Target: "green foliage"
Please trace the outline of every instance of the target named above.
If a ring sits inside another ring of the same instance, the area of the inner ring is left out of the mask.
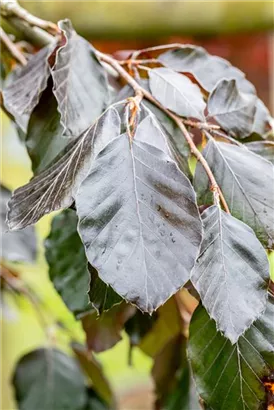
[[[205,309],[201,305],[194,314],[190,328],[190,338],[188,351],[198,391],[201,396],[212,409],[231,409],[231,403],[235,409],[260,409],[265,403],[265,390],[264,381],[270,374],[274,367],[273,346],[274,331],[273,326],[273,317],[274,311],[273,298],[270,294],[266,310],[261,316],[239,339],[234,345],[220,333],[216,329],[214,321],[210,319]]]
[[[20,410],[34,410],[38,408],[45,410],[61,409],[76,410],[84,410],[87,402],[87,397],[84,377],[75,361],[71,358],[58,350],[48,349],[40,349],[31,352],[20,359],[14,375],[13,382],[16,393],[16,397]]]
[[[89,275],[87,267],[87,262],[83,248],[76,228],[77,222],[77,218],[73,210],[68,209],[54,218],[51,227],[51,232],[45,243],[45,254],[49,267],[49,276],[56,289],[70,310],[75,313],[83,312],[88,309],[89,300],[88,296],[89,280]]]

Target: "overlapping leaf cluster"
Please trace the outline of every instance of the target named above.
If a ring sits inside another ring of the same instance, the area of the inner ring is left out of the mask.
[[[244,74],[221,58],[209,55],[204,49],[188,45],[174,48],[158,55],[136,81],[141,93],[145,89],[152,97],[139,100],[129,84],[118,90],[112,88],[108,68],[100,62],[100,54],[86,41],[75,32],[68,20],[58,23],[63,35],[55,43],[41,50],[31,58],[27,66],[14,72],[3,93],[5,107],[24,131],[24,140],[32,162],[34,176],[28,184],[16,190],[9,203],[8,222],[10,230],[26,228],[51,211],[66,209],[53,220],[51,233],[46,242],[46,252],[51,280],[70,310],[81,317],[88,337],[89,347],[97,352],[112,346],[120,337],[119,333],[125,322],[130,334],[140,330],[135,344],[142,345],[142,339],[161,324],[160,310],[165,308],[167,300],[190,281],[198,293],[202,304],[194,315],[190,329],[189,356],[199,395],[206,405],[216,410],[221,408],[258,409],[264,399],[263,377],[267,377],[273,367],[273,325],[270,318],[273,313],[272,295],[268,295],[269,267],[265,249],[274,249],[273,143],[271,129],[273,121],[267,109]],[[172,382],[164,394],[165,377],[159,377],[161,362],[174,363],[172,353],[185,344],[180,329],[165,340],[155,358],[155,379],[161,405],[168,409],[189,408],[197,405],[197,396],[177,396],[182,382],[191,385],[185,354],[170,368]],[[189,165],[190,150],[178,125],[173,120],[174,114],[185,123],[190,134],[192,129],[200,130],[207,142],[202,153],[217,182],[230,211],[226,212],[213,194],[207,171],[199,161],[192,176]],[[112,323],[111,339],[102,340],[104,327]],[[131,304],[150,315],[161,306],[152,320],[135,311]],[[96,324],[97,313],[103,314]]]
[[[62,408],[83,410],[96,409],[105,410],[114,406],[114,396],[100,364],[91,352],[84,346],[70,339],[71,356],[51,345],[39,348],[25,354],[17,363],[12,380],[15,391],[15,395],[19,409],[34,409],[38,408],[51,409],[58,409]],[[20,231],[8,232],[5,224],[6,204],[11,195],[10,191],[5,187],[1,185],[1,228],[2,256],[0,273],[1,277],[1,307],[3,307],[3,317],[7,319],[11,316],[9,312],[10,299],[8,295],[18,299],[27,298],[37,312],[39,317],[44,317],[43,304],[38,294],[23,279],[14,262],[34,263],[37,256],[37,243],[34,228],[30,227]],[[42,325],[46,327],[46,322],[41,321]]]

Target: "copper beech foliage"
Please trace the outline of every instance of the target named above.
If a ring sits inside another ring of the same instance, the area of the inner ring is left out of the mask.
[[[270,399],[263,382],[273,372],[274,358],[273,298],[269,285],[269,265],[266,250],[274,249],[273,118],[244,74],[225,60],[208,54],[202,47],[176,44],[135,51],[127,61],[119,61],[98,51],[75,31],[69,19],[59,22],[51,42],[28,59],[26,66],[18,66],[4,79],[3,104],[15,123],[31,159],[34,176],[27,184],[15,190],[8,202],[7,223],[10,230],[30,234],[29,227],[51,211],[63,210],[53,220],[50,234],[45,243],[50,279],[67,306],[82,323],[87,335],[88,353],[85,347],[72,345],[73,358],[57,350],[41,349],[22,357],[15,371],[14,384],[19,409],[72,410],[115,408],[115,400],[98,364],[91,354],[109,348],[119,341],[124,327],[130,338],[131,346],[138,347],[154,359],[152,375],[155,381],[156,408],[172,410],[229,409],[256,410],[268,405]],[[178,292],[186,285],[200,302],[188,327],[193,308],[188,312]],[[203,138],[203,149],[199,151],[192,139],[192,129],[198,130]],[[30,241],[25,258],[34,253]]]

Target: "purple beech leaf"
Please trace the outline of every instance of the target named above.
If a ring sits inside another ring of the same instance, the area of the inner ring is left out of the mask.
[[[190,79],[167,68],[156,68],[149,71],[149,84],[152,94],[162,105],[181,116],[188,117],[192,117],[204,121],[204,111],[206,107],[202,94],[198,86],[192,83]]]
[[[274,164],[274,141],[253,141],[255,142],[250,142],[245,144],[246,149],[247,148],[256,154],[261,156],[265,159]]]
[[[273,323],[274,311],[273,296],[269,295],[266,310],[238,340],[233,346],[221,333],[217,331],[215,322],[211,320],[204,308],[199,306],[192,317],[190,328],[190,336],[188,346],[188,356],[192,369],[198,393],[211,410],[253,410],[266,409],[266,395],[264,383],[265,378],[273,374],[274,362],[274,330]]]
[[[191,179],[192,175],[189,166],[188,160],[190,156],[190,151],[189,146],[182,134],[180,129],[170,117],[153,104],[148,101],[149,100],[144,99],[141,104],[142,109],[140,114],[144,116],[148,115],[152,115],[156,116],[157,120],[164,131],[173,157],[176,161],[179,167],[186,176]],[[116,97],[115,102],[134,96],[134,90],[129,85],[125,85],[120,91]],[[142,87],[149,91],[149,87],[148,80],[141,79],[139,82]]]
[[[271,163],[260,156],[243,147],[216,141],[210,140],[203,151],[203,154],[207,161],[223,193],[231,213],[236,218],[250,226],[264,246],[270,249],[274,248],[274,186],[273,181],[274,169]],[[212,203],[212,196],[209,188],[208,178],[199,162],[195,171],[194,182],[194,186],[197,193],[198,203],[205,205]]]
[[[148,115],[156,117],[163,130],[167,140],[168,145],[172,154],[173,159],[176,160],[177,164],[183,173],[189,178],[193,177],[192,176],[189,166],[188,160],[190,156],[189,146],[185,139],[180,130],[172,120],[164,113],[154,105],[148,101],[144,101],[145,112],[149,114]]]
[[[188,281],[198,251],[201,239],[201,223],[196,204],[195,194],[189,181],[172,159],[161,129],[151,122],[147,116],[138,126],[134,138],[131,142],[127,135],[123,134],[111,141],[99,154],[93,163],[88,175],[82,183],[76,198],[76,206],[79,219],[78,230],[85,246],[88,259],[98,272],[99,276],[105,283],[110,284],[117,293],[128,301],[137,305],[143,311],[151,313]]]
[[[76,137],[89,127],[92,123],[104,110],[109,102],[109,93],[107,79],[105,70],[96,57],[93,47],[84,39],[75,32],[69,20],[62,20],[58,24],[64,35],[66,43],[57,50],[55,63],[51,71],[54,85],[53,91],[58,102],[58,108],[61,115],[61,122],[64,127],[66,136]]]
[[[237,68],[232,66],[228,61],[220,57],[208,54],[204,48],[191,45],[183,45],[180,47],[166,52],[158,56],[158,60],[167,67],[179,72],[191,73],[197,81],[206,91],[211,92],[220,80],[225,79],[233,79],[237,80],[237,84],[241,91],[250,94],[256,94],[255,87],[245,78],[245,74]]]
[[[17,68],[16,70],[12,72],[6,81],[7,85],[3,88],[3,98],[5,107],[14,117],[16,121],[21,128],[25,129],[29,116],[37,104],[44,89],[46,88],[48,80],[50,76],[50,70],[48,62],[48,58],[56,46],[56,42],[53,43],[41,49],[41,50],[32,56],[30,58],[26,66]]]
[[[95,310],[84,315],[81,319],[83,328],[86,334],[86,343],[89,350],[98,353],[109,349],[121,340],[122,336],[121,335],[124,325],[128,319],[134,315],[136,308],[124,302],[113,307],[109,311],[103,312],[99,317]]]
[[[67,306],[77,317],[93,308],[99,313],[108,310],[116,304],[121,303],[122,299],[107,285],[98,277],[97,271],[88,264],[83,245],[77,231],[78,218],[74,210],[67,209],[53,218],[51,227],[51,231],[45,242],[45,254],[49,267],[49,276],[55,288]]]
[[[49,266],[49,277],[53,284],[56,290],[59,294],[68,308],[75,314],[83,312],[91,308],[88,296],[88,292],[90,279],[87,267],[87,261],[85,256],[85,252],[77,231],[77,217],[75,211],[68,209],[53,218],[51,226],[51,231],[45,242],[45,254],[47,262]]]
[[[252,130],[254,133],[258,134],[264,138],[268,131],[270,130],[271,126],[270,124],[272,119],[269,111],[263,102],[258,98],[256,101],[256,108],[254,120]]]
[[[59,154],[52,166],[33,178],[29,183],[15,191],[8,205],[8,225],[11,230],[16,229],[21,229],[38,221],[42,216],[55,210],[69,207],[72,203],[77,192],[80,184],[88,172],[94,157],[102,148],[104,143],[120,134],[120,119],[118,114],[114,108],[109,108],[99,119],[80,136],[69,143],[63,152]]]
[[[144,110],[145,117],[139,124],[136,133],[136,138],[141,141],[145,143],[146,141],[146,135],[150,135],[151,140],[157,141],[157,147],[161,150],[168,153],[172,157],[172,153],[168,137],[163,127],[162,127],[154,113],[147,108],[141,104],[141,106]]]
[[[229,80],[224,79],[220,81],[210,95],[207,103],[208,113],[208,117],[213,117],[223,129],[227,131],[234,136],[240,138],[244,138],[248,136],[252,133],[253,125],[255,117],[256,105],[257,96],[253,95],[247,94],[241,92],[238,87],[235,79]]]
[[[34,350],[22,357],[17,364],[12,380],[15,391],[15,395],[19,410],[32,410],[36,409],[51,410],[59,410],[63,409],[70,410],[82,410],[86,407],[87,396],[84,376],[77,361],[73,358],[54,348],[51,347],[47,348],[42,348]]]
[[[97,314],[102,314],[102,313],[110,310],[114,306],[120,304],[123,300],[113,289],[99,278],[98,273],[95,268],[88,264],[88,269],[90,277],[89,298],[93,307],[97,312]]]
[[[34,109],[30,117],[25,138],[25,144],[32,163],[32,169],[34,174],[38,174],[49,167],[58,154],[63,151],[70,141],[66,138],[63,138],[63,128],[60,122],[60,115],[57,109],[57,103],[49,84],[43,93],[38,104]]]
[[[217,328],[234,344],[250,325],[262,314],[266,307],[267,292],[269,277],[269,265],[266,253],[253,231],[247,225],[215,206],[212,206],[203,212],[202,217],[204,228],[204,235],[200,250],[200,254],[191,273],[191,281],[201,297],[201,301],[211,317],[216,321]]]

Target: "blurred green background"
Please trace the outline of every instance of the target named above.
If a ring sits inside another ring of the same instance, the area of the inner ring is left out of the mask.
[[[200,44],[206,47],[210,52],[227,58],[244,71],[257,88],[259,95],[273,112],[273,38],[274,2],[262,2],[208,1],[204,2],[162,1],[122,1],[86,1],[82,2],[68,1],[23,1],[22,5],[38,16],[54,21],[67,17],[71,19],[76,29],[102,51],[111,53],[119,49],[135,49],[163,43],[178,42]],[[2,329],[2,378],[2,397],[1,410],[11,410],[16,408],[13,400],[10,379],[14,365],[21,355],[32,349],[47,343],[47,338],[31,305],[23,298],[15,300],[9,295],[5,295],[3,300]],[[120,405],[118,409],[129,410],[142,410],[151,409],[153,387],[149,375],[152,363],[150,359],[136,349],[133,353],[133,367],[128,366],[128,338],[123,334],[123,340],[112,349],[98,355],[117,394]],[[39,296],[48,322],[51,339],[66,350],[67,337],[53,324],[59,319],[71,330],[79,341],[84,341],[84,334],[55,291],[49,280],[43,250],[43,242],[50,229],[51,216],[44,217],[37,225],[36,229],[39,239],[39,257],[36,265],[16,265],[23,278],[35,291]],[[12,190],[26,183],[32,175],[30,162],[26,153],[7,117],[1,115],[2,150],[1,171],[2,182]],[[274,254],[272,254],[272,277],[274,277]]]
[[[48,20],[56,20],[64,18],[72,18],[78,32],[87,37],[109,40],[111,38],[133,39],[175,35],[218,35],[226,33],[251,32],[273,29],[273,1],[161,1],[157,0],[147,1],[138,0],[134,1],[127,0],[119,1],[76,1],[71,0],[65,1],[34,1],[22,0],[21,4],[34,14]]]

